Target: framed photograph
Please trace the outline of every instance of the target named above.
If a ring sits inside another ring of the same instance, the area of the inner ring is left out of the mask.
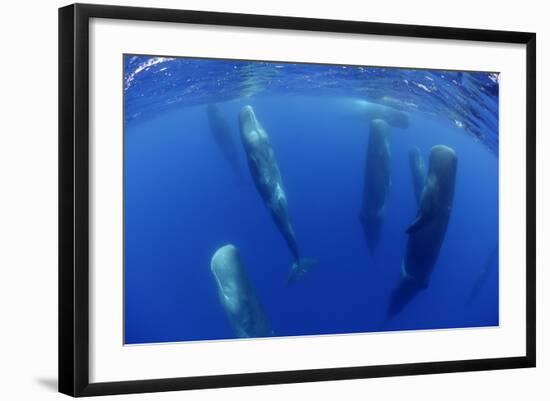
[[[59,391],[74,396],[84,396],[531,367],[535,366],[535,33],[531,33],[208,12],[76,4],[59,9]]]

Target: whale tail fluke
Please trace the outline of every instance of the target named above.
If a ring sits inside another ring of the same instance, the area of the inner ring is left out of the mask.
[[[293,283],[302,277],[306,273],[315,265],[319,262],[313,258],[302,258],[297,261],[293,263],[288,278],[288,282],[289,284]]]

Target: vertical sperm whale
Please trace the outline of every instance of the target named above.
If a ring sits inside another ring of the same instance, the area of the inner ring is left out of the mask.
[[[262,337],[273,335],[271,328],[252,287],[246,275],[240,259],[239,252],[235,246],[228,244],[218,249],[214,254],[211,260],[211,270],[216,282],[219,298],[221,304],[236,336],[241,338]]]
[[[315,260],[301,257],[289,215],[287,199],[278,165],[267,133],[256,118],[253,108],[248,105],[241,109],[239,116],[239,122],[242,142],[245,150],[251,175],[257,190],[271,214],[272,218],[285,240],[293,256],[294,260],[288,278],[289,283],[295,281],[308,271],[316,262]]]
[[[455,151],[447,146],[437,145],[431,149],[428,174],[426,178],[416,218],[406,231],[408,238],[405,255],[402,265],[401,277],[397,286],[391,296],[388,312],[388,319],[400,312],[418,293],[427,287],[445,237],[448,224],[452,209],[455,189],[457,158]]]
[[[495,269],[498,264],[498,253],[499,249],[497,244],[492,250],[488,256],[483,266],[478,272],[475,282],[470,292],[466,302],[466,306],[470,306],[479,294],[484,286],[493,270]]]
[[[239,157],[239,150],[237,141],[234,137],[230,126],[226,118],[224,118],[219,106],[215,104],[209,104],[206,109],[210,129],[212,136],[225,159],[235,174],[239,177],[242,175],[241,167]]]
[[[359,218],[365,234],[369,251],[373,254],[379,242],[381,229],[385,216],[385,212],[391,181],[390,172],[389,126],[384,120],[378,119],[371,121],[364,177],[363,196],[362,205]]]

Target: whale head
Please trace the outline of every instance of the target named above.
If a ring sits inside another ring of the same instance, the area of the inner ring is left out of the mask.
[[[450,147],[443,145],[437,145],[432,148],[430,154],[430,171],[439,179],[437,180],[454,184],[457,165],[457,156],[455,151]]]
[[[251,105],[246,105],[240,110],[239,115],[239,123],[242,129],[240,130],[243,132],[248,132],[256,129],[258,123],[253,109]]]
[[[228,244],[218,249],[213,256],[211,260],[211,270],[215,278],[217,286],[219,299],[233,329],[237,337],[243,338],[268,336],[273,333],[254,292],[247,278],[243,268],[237,248],[233,244]]]
[[[455,152],[452,148],[442,145],[436,145],[431,150],[429,171],[426,186],[430,183],[433,189],[430,193],[438,206],[435,210],[426,202],[426,207],[430,208],[432,213],[435,211],[446,214],[450,213],[452,207],[455,189],[456,174],[457,166],[457,156]]]
[[[242,108],[239,114],[239,118],[240,132],[242,141],[246,148],[253,148],[260,143],[267,140],[267,135],[259,123],[256,117],[252,106],[248,105]]]
[[[211,260],[211,270],[215,278],[221,300],[233,313],[239,307],[238,303],[240,295],[240,277],[242,273],[240,269],[240,259],[238,251],[234,245],[228,244],[218,249],[213,256]]]
[[[373,119],[370,123],[369,135],[374,137],[378,145],[381,146],[388,147],[387,143],[389,134],[389,124],[385,120],[377,118],[378,119]]]

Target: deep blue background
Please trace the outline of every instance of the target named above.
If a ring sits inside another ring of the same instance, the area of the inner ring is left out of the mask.
[[[248,275],[276,335],[282,336],[498,325],[498,266],[495,262],[478,296],[467,306],[467,300],[479,274],[492,250],[498,245],[498,157],[494,148],[499,136],[489,129],[498,113],[498,88],[469,104],[462,101],[463,112],[474,109],[482,134],[467,130],[451,109],[455,85],[458,97],[463,95],[465,88],[450,82],[443,97],[449,97],[447,112],[442,112],[441,99],[433,96],[438,88],[405,94],[397,99],[407,98],[411,120],[409,129],[391,129],[391,164],[392,186],[380,243],[374,258],[369,255],[359,219],[369,124],[349,111],[350,98],[358,97],[356,81],[325,74],[329,66],[307,66],[298,71],[259,74],[256,83],[237,75],[238,87],[229,77],[211,97],[224,102],[218,104],[231,127],[240,152],[242,176],[237,176],[228,166],[211,134],[206,113],[204,87],[216,75],[216,61],[191,71],[165,68],[175,61],[154,64],[155,71],[142,69],[146,74],[135,74],[125,90],[126,121],[124,134],[125,222],[125,343],[141,343],[234,338],[219,301],[214,280],[210,271],[210,259],[217,248],[230,242],[237,246]],[[455,199],[448,230],[429,288],[417,296],[392,322],[383,325],[390,295],[398,280],[406,242],[405,228],[411,223],[417,210],[408,163],[408,149],[418,145],[427,163],[430,148],[437,143],[453,147],[459,155]],[[273,223],[252,182],[239,139],[237,116],[241,107],[250,103],[270,137],[282,174],[296,236],[303,256],[317,258],[318,265],[294,285],[288,285],[286,280],[292,260],[284,240]],[[286,83],[304,76],[304,70],[317,78],[310,82],[331,81],[316,92],[314,84],[294,87]],[[381,78],[378,86],[371,80],[368,85],[382,94],[389,81]],[[405,71],[409,83],[417,74],[419,83],[426,71]],[[490,82],[484,74],[473,74],[466,82]],[[125,76],[143,59],[127,59]],[[177,102],[165,101],[184,93]],[[195,96],[192,85],[202,88]],[[326,87],[338,88],[333,94]]]

